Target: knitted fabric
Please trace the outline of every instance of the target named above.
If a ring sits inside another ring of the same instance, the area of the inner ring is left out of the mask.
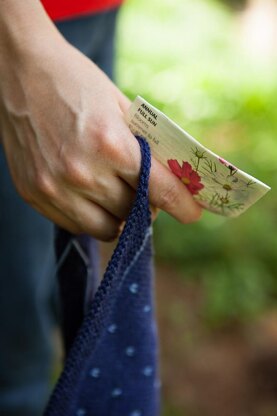
[[[153,297],[154,293],[152,249],[152,229],[148,195],[148,185],[151,162],[151,156],[149,146],[143,138],[137,137],[141,151],[141,169],[136,198],[116,247],[100,284],[95,292],[97,284],[97,255],[95,255],[96,241],[87,237],[77,237],[58,229],[56,246],[58,259],[58,270],[63,318],[63,328],[66,348],[68,352],[63,371],[53,392],[45,412],[45,416],[155,416],[159,414],[160,385],[157,364],[157,335]]]

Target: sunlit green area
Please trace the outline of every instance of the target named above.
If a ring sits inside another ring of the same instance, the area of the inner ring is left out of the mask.
[[[238,219],[229,220],[206,212],[198,224],[182,226],[167,215],[160,215],[155,231],[157,257],[179,266],[184,271],[184,278],[196,278],[201,280],[207,291],[206,317],[211,322],[216,323],[229,318],[237,317],[241,319],[252,315],[275,302],[277,291],[276,266],[277,244],[276,222],[277,204],[276,194],[277,176],[277,98],[276,67],[273,59],[259,60],[257,56],[246,52],[238,28],[238,16],[222,2],[203,0],[129,0],[121,16],[119,35],[119,56],[117,70],[119,85],[130,98],[141,95],[164,112],[205,145],[228,160],[272,187],[272,191]]]
[[[246,19],[248,11],[230,7],[231,1],[198,0],[128,0],[122,12],[118,32],[117,80],[120,87],[132,100],[138,94],[160,109],[206,146],[232,163],[271,186],[272,190],[238,219],[228,219],[206,212],[199,223],[183,226],[162,212],[155,224],[155,248],[157,262],[179,272],[184,284],[188,282],[198,285],[204,298],[200,310],[202,325],[211,331],[236,322],[248,325],[264,313],[277,307],[277,200],[276,196],[277,176],[277,90],[276,39],[270,44],[262,30],[267,28],[266,16],[270,19],[270,14],[260,12],[261,21]],[[174,403],[168,403],[168,415],[185,415],[184,410],[175,410]],[[196,411],[185,413],[189,415],[201,415]],[[258,413],[264,415],[277,413]]]

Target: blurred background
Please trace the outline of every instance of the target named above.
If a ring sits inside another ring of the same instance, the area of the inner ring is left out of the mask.
[[[161,342],[161,367],[164,416],[277,416],[277,200],[276,196],[277,174],[276,158],[277,154],[277,1],[270,0],[127,0],[120,16],[118,31],[117,81],[120,88],[132,99],[139,94],[170,117],[207,147],[272,187],[272,191],[238,219],[228,219],[206,212],[198,224],[182,225],[162,212],[154,226],[158,320]]]

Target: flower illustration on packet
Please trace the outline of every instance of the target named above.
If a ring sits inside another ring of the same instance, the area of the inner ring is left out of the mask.
[[[184,184],[193,196],[198,194],[200,190],[204,188],[204,186],[201,182],[201,178],[195,170],[193,170],[191,165],[187,161],[183,161],[181,166],[175,158],[175,160],[171,159],[167,161],[169,166],[171,170]]]

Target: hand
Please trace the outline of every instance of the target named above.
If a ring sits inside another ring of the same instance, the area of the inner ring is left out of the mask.
[[[120,232],[134,200],[140,169],[140,147],[124,121],[123,116],[130,104],[128,99],[123,95],[98,67],[59,36],[55,37],[55,45],[50,40],[44,48],[27,49],[29,53],[7,59],[5,75],[0,82],[0,129],[4,148],[14,183],[20,195],[32,206],[55,223],[74,233],[87,233],[103,241],[110,241],[116,238]],[[152,157],[152,163],[149,186],[150,204],[164,210],[181,222],[186,223],[200,219],[201,209],[184,186],[168,169]]]

